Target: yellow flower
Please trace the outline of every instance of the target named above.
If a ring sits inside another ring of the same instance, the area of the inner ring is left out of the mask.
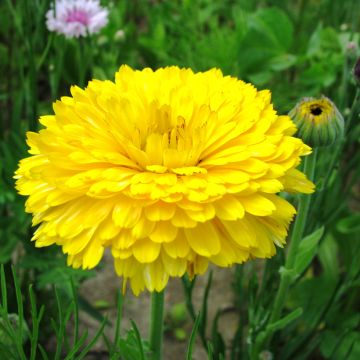
[[[276,194],[281,191],[311,193],[314,185],[296,168],[300,162],[300,156],[309,154],[312,150],[300,140],[292,136],[297,129],[288,116],[278,116],[271,105],[270,91],[258,91],[251,85],[229,76],[224,76],[216,69],[200,73],[174,67],[136,71],[123,65],[116,75],[116,82],[92,80],[84,91],[76,86],[71,88],[72,97],[64,97],[54,104],[55,115],[43,116],[39,121],[46,127],[38,133],[28,132],[27,139],[31,156],[22,160],[16,173],[18,192],[28,196],[26,211],[33,214],[33,225],[39,225],[33,238],[37,247],[59,244],[68,256],[68,263],[74,267],[93,268],[101,259],[105,248],[111,248],[117,274],[130,282],[133,291],[136,295],[144,289],[160,291],[165,287],[170,277],[181,277],[186,271],[191,276],[204,273],[211,262],[224,268],[255,257],[268,258],[275,254],[275,244],[283,247],[289,224],[295,213],[294,207]]]
[[[289,115],[297,126],[298,130],[296,135],[302,139],[307,144],[313,147],[326,146],[333,144],[334,142],[342,137],[344,132],[344,121],[341,114],[333,102],[325,96],[318,99],[310,97],[304,98],[290,111]]]

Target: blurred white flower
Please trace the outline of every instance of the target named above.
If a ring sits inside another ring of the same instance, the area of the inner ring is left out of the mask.
[[[123,40],[125,37],[125,31],[121,29],[117,31],[116,32],[114,35],[114,40]]]
[[[108,23],[108,10],[100,5],[99,0],[55,0],[55,6],[48,11],[46,15],[47,20],[46,23],[49,30],[60,34],[64,34],[68,38],[84,36],[91,34],[96,33]]]

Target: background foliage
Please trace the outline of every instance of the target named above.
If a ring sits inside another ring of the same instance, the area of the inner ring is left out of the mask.
[[[48,32],[43,19],[52,1],[46,0],[5,0],[0,3],[0,144],[0,261],[3,266],[1,279],[0,336],[0,358],[13,359],[82,359],[107,325],[106,320],[100,320],[98,335],[85,347],[86,334],[76,334],[73,340],[67,339],[65,327],[70,318],[77,323],[79,306],[98,318],[102,316],[76,295],[76,286],[95,273],[67,268],[62,254],[56,249],[35,249],[31,243],[30,217],[24,213],[24,200],[16,194],[12,176],[19,159],[26,156],[25,131],[38,129],[37,116],[51,112],[51,103],[60,96],[68,94],[71,84],[85,85],[90,78],[111,79],[120,64],[126,63],[135,68],[177,65],[200,70],[217,67],[225,73],[254,83],[259,89],[268,88],[272,90],[274,104],[280,113],[287,113],[301,97],[326,95],[336,103],[346,120],[347,136],[331,148],[320,149],[316,173],[317,191],[313,198],[303,241],[286,306],[285,316],[273,326],[276,333],[261,354],[264,359],[272,353],[276,359],[360,359],[359,309],[360,299],[360,214],[359,197],[360,155],[359,150],[360,130],[357,86],[352,76],[352,69],[359,55],[360,3],[355,0],[299,0],[293,1],[271,0],[182,0],[154,1],[141,0],[101,1],[110,11],[110,22],[99,34],[90,38],[68,39]],[[199,317],[192,303],[192,288],[197,285],[184,279],[187,307],[195,323],[193,334],[189,341],[189,360],[193,349],[196,329],[211,359],[229,358],[244,359],[251,357],[253,347],[268,322],[269,312],[280,279],[279,271],[284,261],[284,252],[280,250],[277,256],[261,266],[265,270],[261,274],[252,263],[236,267],[233,280],[234,304],[239,314],[239,325],[231,345],[227,347],[217,328],[217,322],[222,315],[221,306],[212,325],[206,322],[207,307],[222,304],[212,304],[206,290]],[[113,343],[107,339],[109,358],[140,359],[147,354],[147,344],[141,339],[135,324],[133,328]],[[46,342],[49,334],[55,334],[58,346],[49,349]],[[119,322],[121,318],[121,297],[118,298]],[[212,286],[210,276],[207,291]]]

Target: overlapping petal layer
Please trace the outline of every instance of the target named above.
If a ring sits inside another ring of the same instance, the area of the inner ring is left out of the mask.
[[[75,267],[93,268],[100,260],[106,247],[111,248],[117,273],[130,281],[133,292],[137,294],[145,288],[160,291],[165,287],[169,277],[204,273],[209,263],[224,267],[243,262],[254,257],[267,258],[275,254],[275,245],[284,245],[289,224],[295,213],[294,207],[276,194],[281,191],[311,193],[314,185],[297,169],[301,156],[309,154],[311,149],[293,135],[296,129],[289,117],[277,115],[272,105],[269,91],[258,91],[251,85],[229,76],[224,77],[220,71],[215,69],[201,73],[175,67],[137,71],[123,65],[117,74],[115,82],[92,80],[84,91],[76,86],[71,89],[72,97],[64,97],[54,104],[54,115],[40,117],[44,128],[37,133],[27,133],[31,157],[22,160],[16,173],[18,192],[28,197],[25,210],[33,214],[33,225],[39,225],[33,237],[38,247],[59,244],[68,256],[68,263]]]

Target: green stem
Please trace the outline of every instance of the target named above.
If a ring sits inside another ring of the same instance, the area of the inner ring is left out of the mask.
[[[360,100],[360,91],[359,87],[357,87],[356,92],[351,108],[350,113],[347,120],[345,124],[345,137],[347,134],[349,129],[352,122],[355,118],[356,115],[357,119],[358,119],[359,114],[357,113]]]
[[[285,265],[285,271],[282,273],[279,287],[275,299],[273,308],[269,319],[268,326],[279,320],[284,306],[289,287],[292,281],[292,270],[293,270],[298,252],[299,245],[303,237],[305,227],[310,205],[311,197],[308,195],[301,195],[299,200],[298,213],[295,221]],[[265,330],[265,333],[255,342],[251,358],[254,359],[258,359],[259,354],[263,347],[270,342],[273,332]],[[314,176],[316,161],[316,150],[315,148],[313,154],[305,158],[304,167],[304,172],[310,180],[313,180]]]
[[[151,360],[162,360],[162,349],[163,329],[164,307],[164,291],[160,292],[154,291],[151,295],[151,311],[150,334],[150,349],[152,352]]]
[[[51,85],[52,99],[53,101],[57,99],[59,92],[60,79],[62,74],[63,74],[63,67],[65,52],[66,54],[67,40],[64,36],[62,36],[57,39],[55,43],[55,47],[58,52],[54,61],[54,70],[53,68],[54,73],[52,74]]]
[[[351,136],[349,130],[354,119],[358,118],[359,114],[360,96],[360,88],[357,86],[356,93],[354,99],[352,103],[350,112],[345,121],[345,129],[344,138],[339,140],[338,142],[333,145],[334,149],[331,155],[330,163],[327,167],[327,171],[325,175],[322,188],[323,188],[319,195],[316,199],[313,207],[316,209],[322,209],[323,205],[324,197],[328,188],[330,179],[335,167],[340,160],[339,155],[343,152],[345,147],[347,143],[348,137]],[[336,207],[338,208],[331,212],[331,217],[334,217],[341,207]],[[327,222],[329,223],[330,218],[327,218]],[[319,218],[317,215],[313,218]],[[350,166],[349,162],[346,166]]]
[[[285,269],[291,271],[293,268],[295,263],[299,245],[303,236],[310,204],[311,198],[309,195],[301,195],[299,200],[298,213],[294,225],[291,241],[289,245],[289,249],[285,263]],[[287,293],[291,280],[291,274],[286,270],[281,278],[280,285],[276,296],[273,310],[269,321],[269,325],[279,319],[283,308]],[[316,162],[316,150],[315,148],[313,154],[305,158],[304,168],[304,172],[310,180],[313,180]]]

